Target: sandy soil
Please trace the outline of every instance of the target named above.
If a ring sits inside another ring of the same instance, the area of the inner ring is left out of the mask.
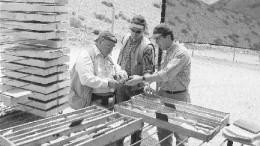
[[[205,57],[195,56],[192,60],[190,91],[192,103],[193,104],[220,111],[227,113],[230,113],[230,122],[231,122],[239,118],[244,118],[260,124],[260,115],[259,117],[260,110],[259,106],[260,102],[260,97],[259,99],[260,91],[260,66],[258,65],[243,64],[236,62],[228,61]],[[208,143],[202,145],[209,146],[213,146],[218,145],[225,140],[220,133],[212,140]],[[71,64],[75,61],[77,54],[82,48],[80,49],[71,49]],[[111,53],[115,62],[116,62],[119,51],[118,47]],[[202,142],[191,138],[190,143],[196,145]],[[153,133],[155,129],[149,131],[149,133]]]
[[[210,60],[203,58],[196,57],[192,59],[192,69],[190,90],[192,101],[192,103],[198,105],[228,113],[230,113],[230,122],[231,122],[239,118],[244,118],[256,123],[260,124],[260,115],[259,117],[260,110],[259,105],[260,101],[259,97],[260,93],[260,76],[259,71],[250,69],[243,67],[239,67],[239,65],[232,62],[225,61],[223,64],[222,61],[216,60]],[[213,140],[208,143],[203,145],[214,146],[219,144],[224,140],[220,133]]]

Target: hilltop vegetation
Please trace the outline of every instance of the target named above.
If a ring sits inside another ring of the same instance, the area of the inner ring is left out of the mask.
[[[115,21],[114,32],[119,40],[129,31],[129,24],[130,20],[133,16],[138,14],[143,15],[146,19],[148,23],[148,33],[151,33],[153,27],[160,23],[160,15],[161,11],[159,7],[161,0],[127,0],[123,1],[119,0],[95,0],[91,1],[79,0],[69,0],[69,8],[70,18],[76,16],[85,20],[80,19],[84,27],[78,29],[72,28],[69,35],[69,39],[71,43],[90,44],[95,38],[99,31],[106,30],[111,30],[112,22],[112,15],[113,9],[112,4],[115,9]],[[76,14],[73,16],[72,13]]]
[[[260,48],[260,23],[248,16],[241,13],[233,12],[223,8],[215,7],[212,5],[208,5],[204,3],[197,0],[172,0],[168,1],[166,11],[166,22],[172,24],[176,37],[180,40],[184,42],[190,42],[207,43],[214,44],[222,46],[223,45],[239,47],[244,48],[248,48],[256,50]]]
[[[260,46],[260,22],[258,22],[249,16],[241,13],[231,11],[219,6],[219,3],[211,5],[209,5],[198,0],[167,0],[167,13],[166,22],[172,25],[176,38],[182,42],[188,42],[207,43],[219,45],[234,46],[236,47],[247,48],[255,50],[259,50]],[[119,0],[97,0],[93,1],[75,0],[69,2],[69,11],[72,17],[74,13],[82,22],[83,27],[79,31],[73,28],[69,36],[69,40],[75,40],[82,44],[90,44],[100,30],[111,30],[113,6],[115,9],[115,21],[114,32],[119,39],[130,30],[128,28],[130,20],[134,15],[139,14],[143,15],[148,20],[148,34],[151,33],[153,27],[160,23],[161,9],[160,10],[161,0],[126,0],[123,2]]]
[[[220,0],[211,6],[220,9],[225,9],[229,10],[233,12],[243,13],[243,14],[251,16],[251,17],[256,19],[259,23],[260,21],[260,1],[258,0]]]

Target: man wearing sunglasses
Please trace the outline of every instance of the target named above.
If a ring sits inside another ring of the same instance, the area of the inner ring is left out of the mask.
[[[152,44],[148,38],[144,35],[147,30],[147,25],[146,21],[144,17],[140,15],[139,15],[132,17],[131,23],[129,28],[130,32],[130,33],[125,36],[122,41],[122,46],[118,59],[118,64],[127,72],[128,76],[137,75],[143,75],[152,74],[154,71],[154,48]],[[129,100],[132,96],[139,94],[144,92],[144,87],[145,89],[147,85],[143,84],[145,83],[141,83],[134,86],[127,86],[123,85],[123,86],[117,89],[116,99],[118,103]],[[131,142],[132,144],[141,139],[141,131],[137,132],[131,136]],[[140,145],[140,143],[139,143],[134,146],[136,146]]]
[[[166,54],[162,63],[162,70],[156,72],[151,75],[137,76],[138,75],[133,76],[131,80],[127,81],[125,84],[130,86],[135,85],[139,83],[144,81],[149,82],[157,82],[159,85],[159,95],[172,99],[185,102],[190,103],[190,96],[188,91],[190,80],[191,58],[187,51],[186,47],[175,40],[174,37],[173,32],[170,26],[164,23],[161,23],[154,28],[152,37],[156,40],[156,44],[164,51],[166,51]],[[177,133],[173,133],[176,138],[176,143],[180,146],[188,146],[188,141],[186,136]],[[158,132],[158,137],[160,141],[173,132],[166,129],[157,128]],[[160,144],[163,146],[172,146],[172,137],[169,137]],[[147,94],[155,92],[152,88],[148,90]],[[176,116],[181,116],[180,114]]]
[[[115,88],[121,85],[114,78],[116,75],[118,79],[127,79],[128,76],[124,70],[121,70],[121,67],[117,64],[113,63],[112,59],[110,55],[117,42],[116,38],[111,32],[107,31],[102,31],[98,37],[95,41],[95,45],[91,47],[85,48],[85,50],[80,53],[71,71],[71,88],[69,96],[69,100],[70,106],[74,109],[78,109],[83,108],[91,104],[91,102],[98,99],[102,99],[102,105],[107,106],[108,102],[108,98],[112,97],[113,99]]]

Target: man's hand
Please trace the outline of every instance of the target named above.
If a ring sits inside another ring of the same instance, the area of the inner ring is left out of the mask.
[[[130,81],[129,79],[125,84],[125,85],[132,86],[133,86],[142,82],[143,82],[143,76],[135,75],[134,75],[130,77]]]
[[[121,85],[117,82],[117,81],[113,79],[109,79],[108,82],[108,87],[110,88],[114,88],[115,89]]]
[[[128,78],[128,76],[126,72],[122,72],[118,73],[118,76],[120,80],[124,79],[122,80],[127,80]]]
[[[126,81],[127,79],[128,81],[128,76],[126,72],[124,71],[119,72],[116,76],[115,74],[114,79],[118,81],[119,85],[116,87],[120,87],[124,85]]]
[[[155,95],[156,93],[156,91],[155,90],[151,88],[149,84],[145,84],[144,89],[144,93],[150,95]]]
[[[123,86],[128,79],[128,75],[126,74],[127,75],[123,74],[118,74],[118,79],[117,80],[119,84],[119,87]]]

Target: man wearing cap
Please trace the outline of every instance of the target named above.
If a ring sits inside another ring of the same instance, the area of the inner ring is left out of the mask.
[[[154,48],[152,44],[148,38],[144,35],[147,29],[147,25],[146,21],[144,17],[140,15],[139,15],[132,17],[131,23],[129,29],[130,29],[130,33],[125,36],[122,41],[122,46],[118,59],[118,64],[127,72],[128,76],[137,75],[143,75],[152,74],[154,71]],[[134,86],[123,86],[117,89],[117,91],[116,98],[118,103],[129,100],[132,96],[139,94],[144,92],[144,88],[147,86],[143,83],[141,83]],[[140,140],[141,138],[141,131],[137,132],[131,136],[131,143],[135,143],[135,142]],[[139,142],[136,146],[140,145],[140,143]]]
[[[156,72],[151,75],[137,76],[133,76],[133,78],[125,83],[130,86],[135,85],[144,81],[147,82],[152,82],[156,81],[159,85],[159,89],[158,94],[162,96],[167,97],[171,99],[182,101],[190,103],[190,96],[188,90],[189,85],[190,81],[190,76],[191,60],[189,55],[188,55],[186,47],[185,47],[174,40],[174,36],[171,28],[167,24],[163,23],[154,28],[152,37],[156,40],[156,45],[164,51],[166,50],[166,54],[162,63],[162,70]],[[165,137],[172,133],[172,132],[164,129],[158,128],[158,137],[160,141]],[[186,137],[180,134],[174,133],[174,135],[176,138],[176,144],[182,142]],[[161,145],[166,146],[172,146],[172,136],[161,143]],[[189,140],[185,140],[180,146],[187,146]],[[148,93],[155,92],[154,90],[150,89]]]
[[[111,53],[117,41],[116,37],[112,33],[108,31],[102,31],[98,37],[95,41],[95,45],[91,47],[87,48],[82,52],[79,55],[71,71],[71,90],[69,96],[69,103],[72,108],[77,109],[83,108],[91,104],[91,101],[98,99],[102,99],[102,104],[104,105],[108,104],[108,98],[113,97],[115,89],[121,85],[114,78],[116,75],[118,79],[126,79],[127,75],[125,71],[120,69],[122,68],[113,62],[111,57]]]

